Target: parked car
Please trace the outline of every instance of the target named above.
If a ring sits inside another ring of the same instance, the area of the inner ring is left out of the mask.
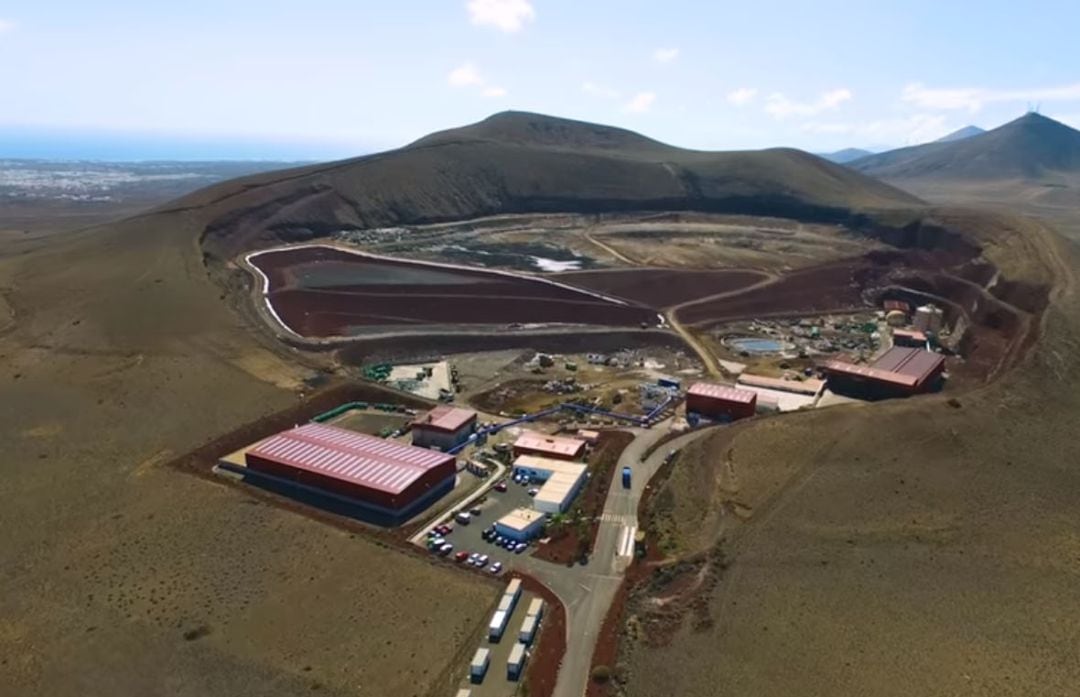
[[[506,539],[504,543],[503,542],[503,547],[509,550],[513,549],[517,544],[514,540],[510,539]]]
[[[514,547],[513,551],[518,554],[523,552],[528,548],[528,544],[524,542],[518,542]]]
[[[479,557],[479,553],[474,552],[469,554],[467,560],[470,565],[474,565]]]
[[[437,549],[447,542],[443,537],[434,537],[430,542],[430,546]]]
[[[495,562],[490,566],[489,571],[491,574],[495,575],[499,574],[502,570],[503,566],[501,562]]]
[[[539,489],[537,488],[531,488],[527,491],[528,495],[534,497],[538,493]]]
[[[499,492],[506,492],[508,488],[507,484],[505,480],[502,480],[495,484],[494,489]]]
[[[471,516],[476,517],[480,516],[483,510],[479,507],[472,507],[469,512]]]
[[[450,554],[453,550],[453,545],[450,543],[444,543],[439,549],[439,553],[444,556]]]
[[[505,541],[507,539],[500,535],[496,535],[494,542],[495,544],[501,546]]]
[[[478,557],[478,561],[480,566],[486,566],[489,560],[489,556],[485,554],[480,554]]]
[[[455,514],[455,520],[460,524],[464,525],[468,525],[471,520],[471,515],[467,512],[463,511]]]
[[[469,557],[469,553],[466,551],[459,551],[454,557],[456,562],[460,563],[466,561]]]

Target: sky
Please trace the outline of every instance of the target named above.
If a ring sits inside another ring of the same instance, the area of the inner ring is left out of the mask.
[[[431,132],[477,121],[502,110],[526,110],[626,127],[684,148],[747,149],[787,145],[821,153],[847,147],[887,148],[929,141],[968,124],[993,128],[1037,106],[1042,113],[1080,128],[1080,51],[1076,46],[1080,1],[953,0],[760,0],[756,2],[658,0],[190,0],[174,3],[116,0],[0,0],[0,157],[84,157],[98,159],[330,159],[398,147]]]

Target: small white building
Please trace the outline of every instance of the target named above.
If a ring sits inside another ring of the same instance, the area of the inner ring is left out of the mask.
[[[515,459],[513,467],[514,474],[524,474],[534,481],[539,481],[543,483],[533,500],[533,507],[539,511],[552,514],[564,512],[568,509],[587,479],[587,465],[531,455],[521,455]]]
[[[498,535],[521,542],[530,540],[538,536],[543,528],[544,516],[541,512],[524,508],[517,508],[495,522],[495,529]]]

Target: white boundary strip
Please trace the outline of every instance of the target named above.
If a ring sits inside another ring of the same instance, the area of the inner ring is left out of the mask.
[[[263,301],[267,309],[279,325],[292,335],[300,339],[311,340],[297,332],[284,322],[274,308],[268,297],[270,283],[268,276],[251,260],[265,254],[277,253],[306,248],[323,248],[342,252],[370,259],[384,261],[497,275],[546,284],[596,298],[622,306],[630,306],[628,302],[602,293],[559,282],[545,277],[518,273],[499,269],[485,269],[450,263],[417,260],[376,254],[342,246],[325,243],[305,243],[294,245],[287,245],[251,252],[244,256],[245,264],[253,270],[261,280]],[[658,315],[662,326],[664,322],[662,315]]]

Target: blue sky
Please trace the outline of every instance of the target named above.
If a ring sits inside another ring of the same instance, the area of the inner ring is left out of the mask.
[[[1034,102],[1048,115],[1080,127],[1080,51],[1075,47],[1080,3],[1063,1],[1005,1],[761,0],[754,2],[617,0],[308,0],[297,2],[226,0],[166,3],[119,0],[45,0],[0,4],[0,157],[98,140],[93,156],[108,157],[112,142],[123,156],[311,158],[346,156],[402,145],[429,132],[474,121],[504,109],[523,109],[623,126],[681,146],[706,149],[736,149],[788,145],[819,152],[849,146],[896,146],[929,140],[970,123],[990,128],[1020,115]]]

